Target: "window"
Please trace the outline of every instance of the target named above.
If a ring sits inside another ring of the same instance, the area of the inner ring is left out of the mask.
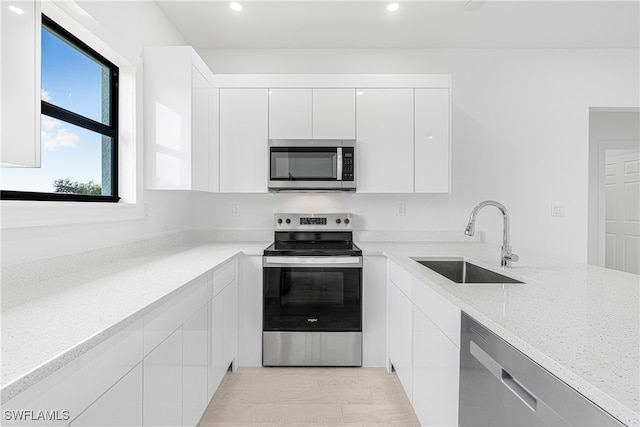
[[[41,168],[2,168],[1,199],[10,200],[86,201],[113,202],[118,201],[118,85],[118,68],[102,56],[47,17],[43,15],[42,25],[41,88]]]

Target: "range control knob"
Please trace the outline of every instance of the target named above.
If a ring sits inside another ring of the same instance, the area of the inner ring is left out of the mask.
[[[277,222],[278,224],[282,224],[283,221],[282,218],[278,218]]]
[[[345,224],[349,224],[350,222],[350,221],[347,217],[344,221]]]
[[[336,219],[336,224],[340,224],[341,223],[341,219],[339,218]]]
[[[285,222],[288,224],[292,223],[291,222],[291,221],[288,217]]]

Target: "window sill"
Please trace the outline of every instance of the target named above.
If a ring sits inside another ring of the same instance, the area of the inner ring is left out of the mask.
[[[141,220],[146,218],[145,210],[141,203],[79,202],[71,203],[64,201],[1,200],[0,204],[1,218],[0,229],[5,230],[39,227],[79,225]]]

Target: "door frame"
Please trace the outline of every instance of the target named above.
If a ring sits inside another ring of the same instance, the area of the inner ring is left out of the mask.
[[[640,136],[636,135],[632,138],[627,135],[612,135],[607,138],[600,138],[592,133],[593,119],[591,113],[605,112],[610,113],[640,113],[640,107],[591,107],[589,111],[588,172],[588,211],[587,234],[587,263],[604,267],[605,247],[604,239],[605,221],[605,206],[604,179],[606,155],[606,150],[615,149],[627,150],[639,148],[638,140]]]

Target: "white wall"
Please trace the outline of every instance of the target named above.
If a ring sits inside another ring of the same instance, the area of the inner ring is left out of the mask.
[[[444,73],[452,75],[452,194],[439,196],[409,195],[198,195],[194,197],[197,227],[210,228],[270,228],[273,211],[348,210],[361,215],[360,229],[397,230],[463,230],[473,205],[485,199],[496,199],[507,207],[511,215],[512,245],[516,254],[519,249],[549,254],[568,261],[586,262],[587,256],[588,143],[589,107],[623,107],[639,105],[639,55],[637,50],[612,49],[601,50],[344,50],[200,50],[199,53],[215,73]],[[477,228],[487,232],[487,241],[501,242],[502,224],[497,210],[489,208],[478,216]],[[565,217],[551,217],[551,204],[565,204]],[[396,216],[397,203],[407,203],[407,216]],[[231,203],[241,204],[241,217],[231,217]]]
[[[141,58],[142,50],[146,45],[184,45],[185,41],[154,2],[146,1],[131,2],[54,0],[43,6],[43,11],[51,11],[64,27],[74,26],[98,51],[105,46],[132,68],[135,75],[135,93],[131,101],[136,112],[135,117],[127,117],[127,124],[133,121],[135,130],[126,139],[137,169],[130,168],[136,172],[126,177],[129,182],[121,184],[137,203],[115,206],[111,205],[75,203],[22,202],[0,201],[2,217],[1,227],[2,259],[3,266],[145,239],[190,228],[191,198],[187,193],[153,192],[144,192],[141,173],[143,151]]]

